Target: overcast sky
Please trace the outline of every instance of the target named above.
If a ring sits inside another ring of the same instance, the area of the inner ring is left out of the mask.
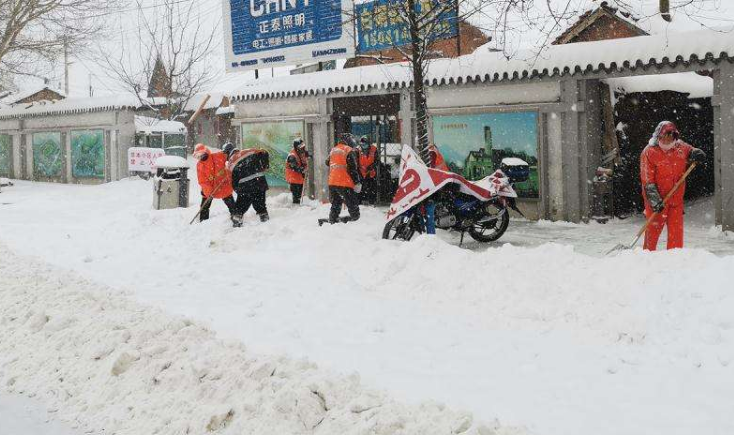
[[[695,30],[703,25],[715,27],[734,26],[734,0],[703,0],[700,7],[686,9],[694,18],[680,12],[675,13],[673,24],[669,25],[657,17],[647,18],[653,14],[658,0],[610,0],[609,3],[619,2],[624,6],[630,6],[638,16],[645,18],[640,24],[645,30],[657,32]],[[93,56],[83,53],[75,53],[72,58],[70,86],[71,97],[88,97],[90,82],[95,96],[113,93],[123,92],[122,88],[94,63]],[[216,35],[216,47],[208,64],[220,77],[215,81],[214,86],[231,88],[233,83],[255,75],[249,73],[234,80],[224,74],[222,15],[222,0],[189,0],[195,2],[196,15],[202,22],[204,27]],[[96,44],[114,55],[122,44],[132,50],[137,39],[138,13],[135,9],[134,2],[130,0],[130,5],[121,12],[108,18],[108,35]],[[510,33],[507,43],[510,51],[527,46],[535,46],[545,40],[542,33],[537,30],[530,31],[526,30]],[[598,4],[600,0],[551,0],[557,4],[566,4],[570,1],[570,11],[583,11]],[[545,22],[545,29],[553,27],[544,0],[536,0],[537,8],[533,13],[538,22]],[[63,64],[60,62],[49,75],[52,85],[63,89]],[[160,0],[143,0],[144,12],[149,17],[161,12],[156,6],[160,4]],[[275,70],[276,76],[288,74],[288,69]],[[516,25],[523,28],[523,24],[519,18],[515,18]],[[482,21],[482,26],[489,28],[488,21],[485,17]],[[688,0],[671,0],[672,5]],[[270,76],[271,70],[260,72],[265,76]],[[493,35],[497,41],[503,35]],[[27,86],[29,82],[23,82],[20,86]],[[32,84],[40,84],[39,80]]]

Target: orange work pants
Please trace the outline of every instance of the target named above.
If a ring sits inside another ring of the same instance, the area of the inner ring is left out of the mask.
[[[657,248],[658,241],[663,229],[667,224],[667,249],[683,248],[684,234],[684,208],[682,204],[674,207],[666,206],[664,210],[655,217],[646,229],[643,249],[651,251],[655,251]],[[651,208],[646,204],[645,216],[649,218],[653,212]]]

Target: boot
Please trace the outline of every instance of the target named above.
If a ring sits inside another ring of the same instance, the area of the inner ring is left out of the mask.
[[[262,222],[267,222],[269,220],[269,216],[268,213],[261,213],[263,214],[259,214],[260,220]]]
[[[241,215],[232,215],[231,218],[233,225],[234,228],[238,228],[243,226],[243,216]]]

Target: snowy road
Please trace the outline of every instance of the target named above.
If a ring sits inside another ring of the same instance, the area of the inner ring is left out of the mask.
[[[63,423],[56,420],[49,420],[46,416],[46,412],[40,404],[23,396],[17,395],[4,394],[0,392],[0,433],[3,435],[82,435],[83,431],[75,430]]]
[[[453,234],[401,244],[378,240],[383,217],[378,210],[365,210],[364,219],[352,225],[317,228],[314,220],[327,214],[325,207],[290,209],[283,196],[270,203],[272,220],[263,226],[250,215],[241,231],[229,229],[221,204],[215,207],[212,222],[188,226],[193,210],[150,211],[150,185],[137,180],[96,187],[20,183],[0,196],[0,240],[19,253],[32,255],[128,293],[139,301],[206,322],[223,338],[240,340],[257,351],[307,357],[322,366],[343,372],[358,371],[367,385],[384,388],[400,400],[415,401],[431,399],[474,412],[477,419],[524,427],[543,435],[608,434],[728,434],[734,431],[729,398],[734,396],[734,295],[729,291],[734,249],[733,237],[713,231],[703,206],[690,211],[688,218],[699,222],[687,228],[689,246],[707,248],[649,255],[635,250],[612,258],[600,258],[601,251],[632,237],[639,219],[605,226],[515,222],[500,244],[455,246]]]

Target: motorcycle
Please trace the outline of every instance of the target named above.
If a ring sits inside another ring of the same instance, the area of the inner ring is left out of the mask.
[[[517,158],[506,158],[493,174],[476,182],[469,181],[458,175],[427,168],[421,162],[422,168],[413,164],[413,168],[417,168],[428,174],[433,185],[420,189],[415,181],[416,175],[401,177],[401,187],[405,190],[397,192],[395,202],[410,203],[409,207],[403,207],[403,211],[398,214],[398,207],[391,207],[391,213],[398,215],[390,218],[383,230],[382,239],[410,241],[415,234],[426,233],[432,221],[437,229],[460,231],[462,242],[464,233],[468,233],[473,239],[483,243],[496,241],[507,231],[510,219],[509,210],[514,210],[522,215],[516,204],[517,194],[512,186],[516,183],[528,180],[529,174],[529,164]],[[412,194],[415,201],[406,200],[412,192],[418,191],[419,195]],[[408,175],[411,169],[407,164],[405,168]],[[432,217],[430,211],[432,207],[436,208]],[[414,188],[408,192],[404,191],[411,186]],[[443,174],[444,180],[436,175]]]

